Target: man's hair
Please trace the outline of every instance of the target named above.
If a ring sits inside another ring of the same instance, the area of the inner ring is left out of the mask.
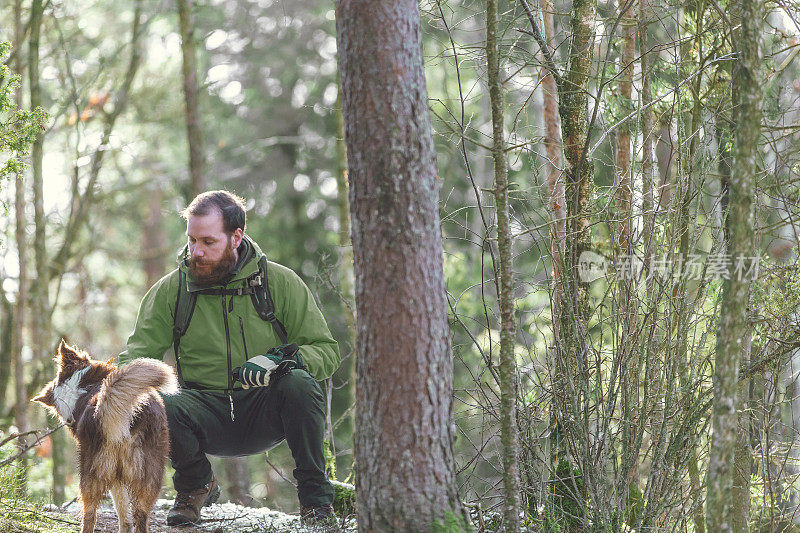
[[[191,216],[204,216],[216,211],[221,213],[223,221],[223,227],[226,234],[231,235],[237,228],[241,228],[244,232],[246,225],[246,215],[244,199],[236,195],[224,190],[203,192],[195,197],[192,201],[180,214],[186,221]]]

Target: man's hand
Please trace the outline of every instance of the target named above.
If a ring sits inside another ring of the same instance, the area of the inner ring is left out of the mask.
[[[253,387],[263,387],[268,385],[271,379],[276,381],[294,369],[305,369],[297,343],[279,345],[269,350],[268,354],[256,356],[250,359],[241,366],[233,370],[233,377],[242,383],[244,390]]]
[[[256,387],[261,387],[265,386],[269,383],[270,375],[278,366],[271,356],[264,355],[260,355],[252,358],[247,361],[240,367],[233,370],[234,378],[241,382],[244,389],[249,389],[251,386]]]

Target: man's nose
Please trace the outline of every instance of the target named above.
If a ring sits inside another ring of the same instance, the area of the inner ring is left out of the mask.
[[[202,248],[198,246],[195,246],[191,252],[192,257],[203,257],[204,254]]]

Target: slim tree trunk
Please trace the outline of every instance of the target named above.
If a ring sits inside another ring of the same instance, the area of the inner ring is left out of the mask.
[[[501,329],[500,334],[499,375],[500,397],[500,417],[503,475],[504,509],[504,531],[517,532],[520,528],[520,509],[517,420],[517,406],[515,344],[512,243],[509,225],[508,180],[505,156],[503,98],[503,89],[500,77],[500,54],[497,34],[498,28],[497,0],[487,0],[487,26],[486,49],[488,72],[489,94],[491,105],[493,140],[492,151],[494,166],[494,190],[497,224],[497,235],[500,269],[500,291],[499,298]]]
[[[557,85],[555,79],[544,64],[541,69],[543,100],[543,116],[545,127],[545,134],[544,141],[548,162],[546,166],[547,184],[549,196],[549,207],[552,213],[551,234],[551,252],[553,260],[553,278],[556,290],[560,290],[560,282],[562,266],[562,257],[566,244],[566,219],[564,191],[564,183],[561,168],[562,164],[561,149],[562,141],[558,115]],[[551,0],[540,0],[539,4],[543,16],[544,36],[546,43],[550,45],[554,31],[553,8]],[[559,298],[554,298],[556,304]]]
[[[224,467],[228,484],[226,488],[231,501],[238,504],[246,506],[252,505],[254,500],[250,493],[250,487],[251,481],[250,470],[247,465],[247,457],[227,457],[223,459]]]
[[[145,273],[147,290],[164,275],[164,251],[166,247],[162,210],[162,201],[163,195],[161,187],[154,183],[148,194],[147,203],[147,211],[142,238],[142,262]]]
[[[338,0],[337,5],[337,33],[347,147],[355,275],[358,342],[355,454],[359,487],[357,498],[359,531],[427,531],[440,524],[465,521],[456,492],[453,451],[452,366],[448,334],[435,161],[422,59],[419,6],[415,0]]]
[[[559,109],[565,158],[566,244],[564,256],[563,289],[563,301],[560,307],[560,333],[558,354],[554,377],[556,423],[553,432],[553,450],[557,463],[567,456],[565,425],[571,425],[573,420],[586,430],[589,424],[582,406],[589,393],[587,326],[590,313],[587,282],[580,279],[578,269],[580,255],[591,248],[590,204],[593,188],[593,169],[585,151],[588,134],[588,80],[593,54],[595,11],[595,0],[573,0],[570,18],[571,38],[567,71],[559,85]],[[582,447],[587,443],[586,435],[573,434],[572,438]]]
[[[338,91],[336,112],[337,130],[336,148],[337,162],[337,206],[339,218],[339,280],[343,311],[347,327],[350,352],[350,356],[343,362],[344,372],[348,379],[347,390],[350,405],[354,405],[356,390],[356,325],[354,287],[353,252],[350,234],[350,208],[348,196],[347,155],[345,140],[344,118],[342,108],[342,96],[341,83],[337,75]],[[352,435],[355,413],[353,409],[350,419],[350,434]],[[331,433],[328,439],[332,443],[332,429],[328,428]]]
[[[652,106],[651,79],[648,44],[649,8],[649,0],[639,0],[639,35],[640,63],[642,75],[641,104],[642,144],[642,159],[641,163],[642,183],[642,212],[643,216],[642,233],[642,238],[645,251],[644,256],[644,264],[649,268],[652,255],[655,220],[655,208],[654,143],[657,133],[654,129],[654,123]],[[648,277],[648,301],[652,295],[652,277]]]
[[[724,282],[719,329],[718,327],[714,375],[713,427],[710,449],[706,512],[706,520],[710,531],[734,531],[731,503],[738,421],[737,412],[737,386],[739,365],[742,357],[743,341],[748,333],[747,314],[750,280],[731,272],[730,278]],[[760,63],[759,52],[762,7],[759,0],[739,0],[741,29],[734,44],[738,57],[734,69],[733,84],[736,95],[735,150],[730,182],[730,198],[727,223],[730,233],[728,250],[734,264],[753,256],[753,236],[754,224],[753,203],[757,168],[756,161],[761,122],[760,105],[761,97],[758,76]]]
[[[5,404],[9,380],[14,365],[13,352],[14,314],[12,303],[8,300],[4,291],[0,291],[0,304],[2,306],[0,317],[0,400]],[[7,414],[5,406],[0,411],[0,419],[4,418]]]
[[[631,183],[632,169],[631,146],[631,121],[629,120],[617,127],[616,184],[616,213],[618,244],[621,254],[630,254],[631,236],[631,197],[632,187]],[[635,55],[635,19],[633,9],[625,0],[620,0],[621,7],[628,7],[628,11],[621,18],[622,44],[622,52],[620,62],[619,87],[621,115],[625,116],[634,109],[631,98]]]
[[[42,167],[44,136],[40,133],[36,138],[32,146],[31,159],[34,213],[34,247],[35,267],[37,282],[32,287],[32,344],[34,361],[47,360],[51,356],[50,318],[47,264],[45,220],[43,204],[43,182]],[[42,0],[33,0],[31,7],[28,67],[31,110],[42,106],[39,66],[40,33],[42,21],[43,9]],[[65,453],[66,439],[63,431],[57,431],[51,435],[52,445],[52,498],[54,503],[61,504],[65,499],[66,471]]]
[[[194,0],[177,0],[177,6],[181,38],[183,87],[185,106],[185,113],[189,151],[190,192],[191,198],[204,191],[206,186],[205,171],[205,152],[198,103],[198,89],[194,27],[192,13]]]
[[[24,175],[22,171],[16,174],[15,187],[15,208],[16,240],[19,270],[17,298],[15,308],[13,353],[14,361],[15,405],[15,424],[19,433],[25,432],[28,426],[27,413],[28,402],[24,376],[24,365],[22,354],[24,344],[25,317],[28,304],[28,244],[26,238],[26,225],[25,210],[26,204]],[[15,42],[22,43],[21,0],[16,0],[14,12],[15,22]],[[21,77],[23,68],[22,63],[22,52],[17,52],[15,66],[16,73]],[[22,108],[22,90],[20,85],[16,93],[16,103],[18,108]],[[18,443],[21,449],[25,446],[24,439],[19,439]],[[23,493],[27,490],[23,479],[20,489]],[[24,456],[19,460],[24,463]]]

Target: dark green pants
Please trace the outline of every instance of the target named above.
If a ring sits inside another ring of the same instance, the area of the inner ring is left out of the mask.
[[[173,479],[175,489],[180,492],[194,490],[206,484],[212,477],[211,465],[205,454],[229,457],[250,455],[263,452],[277,445],[285,438],[295,461],[294,477],[297,481],[299,502],[303,507],[332,504],[334,491],[326,477],[323,450],[323,434],[325,421],[323,396],[319,386],[309,374],[302,370],[293,370],[272,386],[232,391],[235,421],[231,420],[230,400],[227,393],[184,389],[175,396],[163,396],[168,418],[170,434],[170,455],[175,472]]]

